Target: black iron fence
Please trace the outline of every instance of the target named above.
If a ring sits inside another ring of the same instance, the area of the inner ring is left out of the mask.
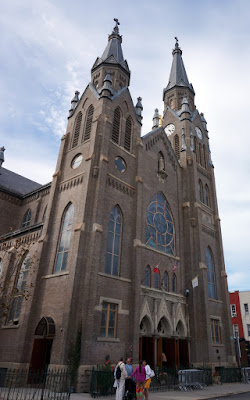
[[[92,398],[103,396],[109,396],[114,394],[115,392],[115,388],[113,387],[114,383],[114,373],[111,369],[99,366],[98,365],[95,369],[93,366],[91,373],[90,388],[90,393]]]
[[[70,394],[70,373],[66,370],[47,370],[33,371],[27,370],[0,368],[0,400],[42,400],[46,399],[55,400],[69,400]]]
[[[234,368],[236,367],[231,368],[221,367],[215,367],[215,375],[216,375],[220,377],[220,382],[223,383],[230,383],[241,382],[242,380],[242,373],[240,368]]]

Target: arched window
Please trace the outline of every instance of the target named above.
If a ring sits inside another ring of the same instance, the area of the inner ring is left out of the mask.
[[[25,214],[22,221],[21,228],[25,228],[29,226],[30,225],[31,217],[31,211],[32,210],[28,209]]]
[[[157,290],[158,289],[160,288],[160,274],[158,273],[154,273],[154,286]]]
[[[84,132],[83,141],[89,140],[91,132],[92,122],[93,117],[94,109],[93,105],[90,105],[87,111],[86,116],[85,128]]]
[[[82,112],[79,112],[76,117],[75,124],[74,134],[72,144],[72,148],[76,147],[78,144],[78,143],[80,132],[82,117]]]
[[[163,278],[163,288],[168,291],[168,274],[165,270]]]
[[[176,155],[176,156],[179,160],[180,156],[180,150],[179,137],[180,136],[176,135],[174,137],[174,151]]]
[[[121,247],[122,225],[122,219],[121,212],[118,206],[114,206],[110,213],[109,222],[108,235],[107,248],[105,268],[105,273],[117,276],[119,275],[119,269],[120,257]]]
[[[210,198],[208,185],[206,183],[204,190],[204,203],[208,206],[210,206]]]
[[[44,211],[42,219],[42,222],[44,222],[46,218],[47,206],[46,204]]]
[[[129,117],[126,119],[125,136],[124,143],[124,147],[127,151],[131,151],[131,146],[132,128],[132,119],[133,118]]]
[[[172,292],[175,293],[177,292],[177,281],[176,274],[173,274],[172,279]]]
[[[198,148],[197,139],[198,138],[194,137],[194,148],[196,155],[196,162],[199,163],[199,153]]]
[[[207,271],[208,289],[208,297],[214,299],[216,298],[215,287],[215,283],[214,264],[212,252],[209,247],[206,250],[206,261]]]
[[[168,203],[162,193],[159,193],[153,197],[149,205],[147,213],[146,228],[146,244],[159,250],[165,253],[175,255],[175,234],[174,223],[171,211]]]
[[[199,201],[203,203],[204,202],[203,191],[203,185],[201,180],[199,180],[198,183],[198,189],[199,197]]]
[[[199,144],[199,161],[200,165],[204,166],[203,165],[203,156],[202,147],[200,143]]]
[[[151,285],[151,271],[150,266],[147,266],[145,270],[145,274],[144,283],[145,286],[150,287]]]
[[[112,135],[112,141],[118,144],[119,144],[120,128],[121,116],[121,112],[119,108],[116,108],[114,112],[113,126]]]
[[[205,145],[203,145],[203,154],[204,166],[207,170],[207,154]]]
[[[20,316],[23,299],[25,298],[25,293],[27,281],[30,265],[30,260],[29,253],[26,253],[25,257],[23,259],[18,272],[18,276],[15,284],[14,295],[11,306],[9,316],[9,322],[14,322],[14,321],[18,322],[19,316]]]
[[[69,203],[64,212],[62,218],[59,237],[55,267],[55,271],[53,272],[57,273],[62,272],[66,270],[67,261],[69,250],[71,235],[72,230],[73,226],[74,208],[73,204]]]
[[[0,257],[0,277],[1,277],[3,270],[3,261]]]

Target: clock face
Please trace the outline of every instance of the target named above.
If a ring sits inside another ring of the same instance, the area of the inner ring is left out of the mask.
[[[199,139],[202,139],[203,136],[201,131],[199,127],[195,127],[195,130],[197,135]]]
[[[168,124],[164,129],[167,135],[168,136],[172,134],[175,130],[175,128],[174,124]]]

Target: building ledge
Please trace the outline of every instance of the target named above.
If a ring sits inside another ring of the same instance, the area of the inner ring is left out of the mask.
[[[66,271],[64,272],[53,274],[43,276],[41,279],[48,279],[62,276],[69,275],[69,271]]]
[[[120,339],[118,338],[111,338],[101,337],[97,337],[97,341],[102,342],[110,342],[119,343],[120,341]]]
[[[108,277],[109,278],[118,280],[126,282],[131,283],[131,279],[125,278],[118,276],[106,274],[107,273],[98,272],[98,275],[105,277]]]

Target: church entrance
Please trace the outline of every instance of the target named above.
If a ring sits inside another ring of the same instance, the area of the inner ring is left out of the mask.
[[[189,364],[189,359],[188,340],[184,339],[169,338],[161,337],[144,337],[140,337],[139,356],[140,360],[145,359],[152,366],[158,366],[159,368],[163,368],[174,369],[182,367],[186,368]]]
[[[35,335],[30,363],[29,370],[30,372],[35,371],[40,371],[45,370],[50,363],[50,358],[52,345],[55,334],[55,325],[53,319],[50,317],[43,317],[38,324],[35,331]]]

